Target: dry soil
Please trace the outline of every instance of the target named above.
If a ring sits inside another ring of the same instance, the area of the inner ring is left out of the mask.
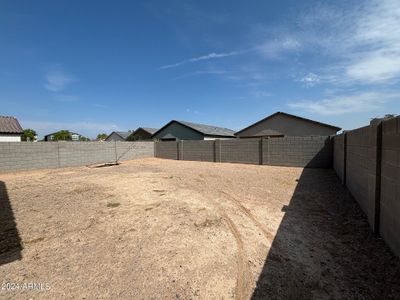
[[[85,167],[0,174],[1,218],[0,241],[0,298],[23,299],[210,299],[371,299],[400,298],[400,264],[381,239],[371,233],[365,217],[349,194],[343,189],[332,170],[310,169],[234,164],[224,164],[153,159],[143,159],[101,168]]]

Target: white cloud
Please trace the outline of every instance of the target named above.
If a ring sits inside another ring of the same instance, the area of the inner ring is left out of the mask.
[[[332,82],[339,84],[390,84],[400,79],[400,6],[398,0],[369,0],[358,5],[351,11],[340,11],[320,5],[316,9],[300,18],[301,29],[298,38],[308,45],[308,49],[313,49],[320,54],[329,55],[331,63],[325,66],[325,72],[324,77],[330,78]]]
[[[267,41],[256,47],[256,48],[260,54],[270,59],[275,59],[279,58],[284,54],[288,52],[293,52],[293,51],[301,49],[302,46],[300,41],[296,38],[291,36],[285,36]]]
[[[360,16],[356,21],[355,31],[351,39],[349,36],[350,49],[354,51],[356,55],[353,54],[348,65],[344,68],[348,77],[361,82],[370,83],[386,83],[398,78],[400,75],[400,6],[398,0],[380,0],[378,1],[370,1],[368,6],[366,6]]]
[[[371,52],[363,56],[346,67],[346,75],[351,78],[357,81],[361,81],[367,83],[389,83],[400,75],[400,53],[386,53],[378,50],[378,51]]]
[[[69,84],[74,82],[76,79],[70,75],[63,71],[58,67],[54,70],[50,71],[45,75],[45,79],[46,81],[44,87],[48,90],[54,92],[59,92],[65,89]]]
[[[189,59],[176,63],[168,65],[161,66],[159,69],[167,69],[172,68],[191,63],[194,63],[200,61],[213,59],[227,57],[241,54],[244,52],[236,51],[232,51],[234,52],[220,53],[213,53],[215,52],[206,55],[193,58]]]
[[[314,101],[302,100],[303,101],[293,102],[288,104],[289,107],[306,111],[310,113],[314,113],[322,115],[336,115],[356,113],[372,111],[379,109],[384,104],[393,101],[400,101],[400,93],[390,93],[368,92],[355,94],[342,96],[338,95],[323,99]]]
[[[294,70],[298,67],[307,68],[309,61],[318,63],[318,73],[321,81],[342,85],[363,84],[367,85],[374,84],[379,85],[397,83],[400,78],[400,9],[399,0],[367,0],[353,3],[342,7],[319,3],[312,6],[305,7],[300,14],[290,17],[294,21],[288,26],[269,28],[265,29],[261,34],[262,38],[257,41],[255,49],[263,57],[276,60],[291,58],[292,65],[290,69]],[[303,57],[307,57],[307,61],[302,61]],[[305,81],[306,84],[311,82]]]
[[[81,122],[59,122],[41,121],[21,120],[22,128],[31,128],[38,132],[41,135],[43,135],[63,129],[72,131],[91,137],[95,137],[98,133],[103,132],[108,132],[115,131],[120,129],[116,124],[112,123],[102,123],[79,121]]]
[[[299,79],[299,81],[304,83],[305,86],[310,87],[311,87],[319,83],[321,80],[319,76],[311,72]]]

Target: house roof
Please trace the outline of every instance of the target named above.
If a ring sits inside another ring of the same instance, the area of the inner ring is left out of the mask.
[[[153,134],[153,136],[174,122],[182,125],[202,134],[208,136],[225,136],[234,137],[234,135],[235,131],[230,129],[215,126],[211,125],[201,124],[184,121],[182,121],[172,120],[165,125],[160,129]]]
[[[48,134],[43,137],[45,137],[53,135],[63,130],[61,130],[51,133]],[[81,134],[74,132],[69,131],[70,134],[72,135],[76,135],[83,136]]]
[[[0,133],[10,133],[19,134],[23,133],[23,130],[17,119],[15,117],[7,116],[0,116]]]
[[[235,133],[235,135],[236,135],[256,125],[269,119],[278,115],[282,115],[298,119],[316,124],[334,129],[337,131],[341,130],[341,128],[336,126],[331,125],[313,120],[290,114],[283,112],[277,112],[261,120],[256,122],[241,130]]]
[[[132,132],[127,132],[116,131],[112,132],[109,136],[113,133],[115,133],[124,139],[127,139],[128,137]]]
[[[143,127],[139,127],[135,132],[140,129],[141,129],[148,132],[148,133],[153,134],[159,130],[156,128]]]

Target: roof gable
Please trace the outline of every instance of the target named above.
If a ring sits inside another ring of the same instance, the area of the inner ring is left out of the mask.
[[[0,116],[0,133],[7,133],[22,134],[23,132],[23,130],[17,119],[15,117],[7,116]]]
[[[175,121],[182,124],[199,132],[205,135],[218,136],[234,136],[235,131],[227,128],[219,127],[211,125],[201,124],[184,121]]]
[[[226,128],[209,125],[195,123],[184,121],[183,121],[172,120],[158,130],[153,134],[153,137],[167,127],[173,123],[176,123],[181,125],[205,136],[225,136],[234,137],[234,135],[235,131]]]
[[[311,123],[330,128],[334,129],[337,131],[341,130],[341,128],[339,127],[320,122],[309,119],[294,115],[283,112],[277,112],[273,114],[268,116],[267,117],[256,122],[235,133],[235,135],[236,135],[250,128],[267,120],[277,116],[280,115],[297,119]]]
[[[139,127],[136,131],[140,129],[141,129],[147,132],[152,135],[153,134],[159,130],[156,128],[143,127]]]
[[[159,130],[155,128],[143,127],[138,127],[137,129],[130,133],[128,137],[125,139],[130,140],[131,140],[135,138],[138,134],[142,132],[142,134],[149,134],[147,135],[151,136],[156,132]]]
[[[115,131],[112,133],[115,133],[121,137],[121,138],[125,139],[133,132],[127,132]]]
[[[3,133],[23,133],[23,130],[17,119],[13,117],[5,116],[0,116],[0,132]]]

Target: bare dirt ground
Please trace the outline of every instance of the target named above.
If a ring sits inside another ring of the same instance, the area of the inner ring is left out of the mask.
[[[160,159],[144,159],[122,163],[118,166],[98,168],[76,168],[0,174],[1,219],[0,240],[0,298],[30,299],[232,299],[375,299],[400,298],[400,264],[384,243],[370,232],[366,219],[354,201],[341,186],[332,170],[328,170],[164,160]],[[43,287],[27,288],[27,283],[42,283]]]

